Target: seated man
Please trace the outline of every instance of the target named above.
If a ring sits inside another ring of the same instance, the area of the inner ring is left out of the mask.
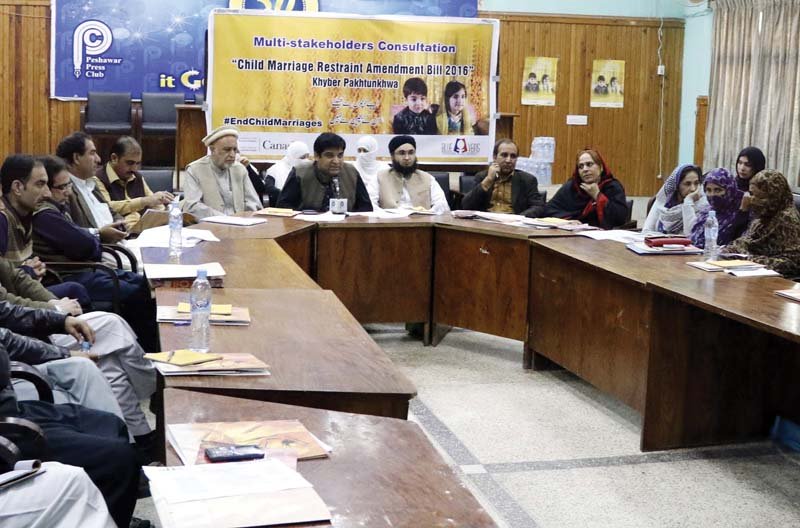
[[[53,157],[44,158],[44,163],[25,155],[16,155],[8,157],[0,170],[0,180],[4,189],[8,188],[9,192],[2,197],[7,209],[8,227],[8,244],[9,248],[28,247],[46,261],[99,261],[101,257],[101,242],[91,229],[78,226],[73,222],[67,205],[72,197],[71,188],[74,182],[63,161]],[[150,352],[159,350],[157,327],[155,320],[155,304],[146,278],[135,273],[117,270],[122,315],[134,329],[143,347]],[[115,287],[113,278],[106,272],[82,269],[68,275],[71,280],[83,284],[88,290],[93,303],[97,307],[110,304]],[[38,187],[42,180],[46,184],[44,190]],[[4,238],[5,233],[0,233],[0,239]]]
[[[261,209],[261,202],[249,178],[247,169],[237,161],[239,132],[235,127],[222,126],[209,133],[202,141],[209,149],[209,154],[204,157],[189,164],[186,168],[186,177],[183,181],[184,198],[182,211],[194,214],[198,218],[222,215],[229,215],[246,211],[255,211]]]
[[[379,207],[386,209],[391,209],[400,207],[409,208],[422,208],[440,214],[450,211],[443,189],[430,174],[417,168],[416,145],[415,139],[410,135],[394,136],[389,143],[389,149],[392,160],[392,167],[380,170],[377,175],[379,190]]]
[[[136,140],[129,136],[122,136],[116,141],[111,150],[110,159],[106,165],[97,169],[95,175],[98,182],[97,189],[108,204],[111,211],[123,217],[127,229],[131,229],[136,224],[147,209],[165,210],[165,206],[175,198],[171,193],[163,191],[153,193],[142,176],[137,172],[141,167],[142,149]]]
[[[328,211],[331,198],[347,198],[347,210],[358,212],[373,210],[372,204],[367,189],[358,172],[352,165],[344,163],[343,157],[346,144],[342,137],[332,133],[321,133],[314,142],[314,163],[301,162],[291,170],[278,199],[277,207],[301,210]]]
[[[494,161],[487,170],[481,171],[475,175],[475,187],[462,198],[462,208],[467,210],[484,211],[503,213],[511,213],[533,218],[542,216],[545,208],[545,203],[542,196],[538,190],[538,182],[535,176],[526,172],[516,169],[518,154],[518,147],[511,139],[502,139],[496,142],[493,152]]]
[[[0,493],[0,524],[5,528],[27,528],[33,526],[79,526],[83,528],[116,528],[102,495],[83,469],[55,462],[44,462],[41,469],[33,478],[29,478],[15,484],[8,491]]]
[[[136,460],[136,454],[128,443],[127,433],[124,423],[112,414],[87,409],[78,405],[56,405],[38,401],[18,402],[11,384],[8,350],[22,351],[27,350],[44,355],[59,347],[40,341],[20,336],[4,328],[0,328],[0,418],[10,417],[30,420],[43,430],[48,449],[41,458],[83,468],[104,497],[108,510],[117,526],[127,527],[131,520],[136,501],[140,467]],[[78,332],[74,318],[66,318],[54,312],[31,310],[31,315],[25,318],[25,325],[29,325],[31,329],[38,327],[44,332]],[[42,456],[26,437],[11,437],[21,450],[22,458],[36,458]]]

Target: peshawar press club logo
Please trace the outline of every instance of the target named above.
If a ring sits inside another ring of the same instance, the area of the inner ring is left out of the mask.
[[[94,59],[109,50],[113,42],[112,30],[104,23],[98,20],[86,20],[78,25],[73,32],[73,73],[76,79],[80,78],[82,74],[86,77],[105,77],[105,67],[93,66]],[[123,59],[117,59],[120,63]]]

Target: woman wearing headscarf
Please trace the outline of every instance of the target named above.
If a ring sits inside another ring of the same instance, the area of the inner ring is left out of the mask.
[[[764,170],[766,163],[765,156],[761,150],[753,146],[749,146],[741,150],[737,157],[736,166],[736,182],[739,189],[745,192],[749,190],[749,181],[755,175]]]
[[[741,236],[748,224],[749,213],[739,209],[743,193],[737,186],[735,178],[725,168],[716,168],[705,175],[703,183],[704,190],[709,206],[699,212],[691,231],[692,244],[700,248],[705,248],[705,223],[711,208],[715,211],[719,227],[717,241],[717,246],[724,246]]]
[[[754,219],[743,236],[724,248],[724,253],[743,253],[748,255],[748,259],[764,265],[784,275],[791,276],[800,275],[800,220],[788,182],[782,174],[773,170],[764,170],[751,177],[749,189],[752,196],[750,206]]]
[[[623,225],[626,221],[628,213],[624,188],[620,182],[613,176],[599,152],[593,149],[584,149],[577,154],[575,168],[571,179],[564,184],[547,204],[544,216],[575,220],[605,229],[609,229]]]
[[[287,149],[285,156],[268,169],[267,176],[271,176],[275,180],[274,185],[278,190],[282,189],[288,176],[292,169],[298,165],[300,161],[308,158],[310,154],[308,147],[304,142],[296,141],[291,143]]]
[[[362,136],[357,143],[357,152],[355,164],[353,164],[358,171],[366,187],[373,205],[373,209],[378,209],[379,189],[377,174],[380,169],[386,168],[388,164],[377,161],[378,149],[378,142],[373,136]]]
[[[656,195],[654,203],[648,214],[643,227],[643,231],[656,231],[664,233],[690,236],[698,211],[709,206],[701,185],[701,169],[691,164],[684,164],[678,166],[667,179]]]

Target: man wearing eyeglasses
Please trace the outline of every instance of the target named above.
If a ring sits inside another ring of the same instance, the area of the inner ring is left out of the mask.
[[[261,202],[249,178],[247,169],[238,160],[238,130],[231,126],[221,126],[210,133],[202,140],[209,150],[209,154],[204,157],[189,164],[186,168],[186,177],[183,183],[184,194],[183,211],[191,213],[200,218],[212,216],[229,215],[246,211],[255,211],[261,209]]]
[[[475,174],[475,187],[462,198],[462,208],[467,210],[486,211],[501,213],[511,213],[533,218],[543,216],[545,205],[543,197],[538,190],[538,182],[535,176],[526,172],[516,169],[518,154],[518,146],[510,139],[501,139],[496,142],[493,150],[494,160],[488,169]]]
[[[112,211],[122,216],[128,229],[136,225],[145,211],[149,209],[164,210],[166,205],[175,198],[171,193],[164,191],[153,193],[142,176],[138,171],[141,167],[142,151],[141,147],[135,139],[129,136],[122,136],[116,141],[111,150],[109,162],[97,170],[95,175],[98,182],[97,188],[109,206]]]

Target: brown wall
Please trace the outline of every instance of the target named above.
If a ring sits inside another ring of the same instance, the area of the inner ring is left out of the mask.
[[[563,182],[570,176],[577,151],[586,146],[596,146],[604,156],[611,169],[623,183],[629,195],[654,195],[662,183],[655,177],[660,173],[667,176],[677,164],[678,156],[684,21],[669,19],[664,22],[662,58],[666,68],[664,101],[663,152],[662,166],[658,168],[658,113],[660,102],[660,86],[657,74],[658,20],[629,18],[526,15],[483,12],[480,16],[501,19],[499,65],[499,111],[519,114],[515,121],[513,139],[519,144],[522,155],[529,155],[531,139],[536,136],[552,136],[556,138],[556,157],[553,169],[553,182]],[[558,90],[555,107],[520,105],[524,62],[526,56],[558,57]],[[589,99],[593,59],[625,59],[625,103],[622,109],[589,108]],[[588,126],[566,126],[567,114],[588,115]]]
[[[598,147],[630,195],[651,195],[658,189],[658,112],[660,95],[656,53],[658,21],[649,19],[516,15],[482,12],[481,16],[501,19],[499,69],[500,77],[498,110],[520,114],[515,123],[514,135],[524,155],[528,155],[530,142],[533,136],[555,136],[557,145],[554,181],[567,179],[576,151],[589,144]],[[80,103],[49,100],[50,0],[0,0],[0,155],[16,152],[43,153],[53,151],[60,138],[80,126]],[[665,80],[664,151],[661,173],[667,175],[677,163],[683,38],[683,21],[665,20],[663,58],[668,72]],[[529,55],[560,57],[558,72],[559,91],[555,107],[522,106],[520,102],[524,58]],[[593,58],[626,60],[625,105],[623,109],[589,109],[590,78]],[[589,116],[589,127],[565,126],[566,114],[585,114]]]

